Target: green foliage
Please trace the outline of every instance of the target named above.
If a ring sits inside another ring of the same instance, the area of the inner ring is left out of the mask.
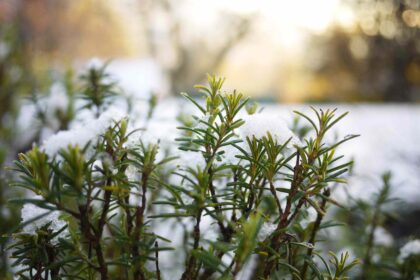
[[[115,81],[113,81],[110,75],[106,70],[108,64],[106,63],[102,65],[93,65],[88,69],[86,73],[81,76],[82,86],[82,98],[87,101],[86,106],[88,108],[93,108],[96,112],[98,116],[112,100],[116,96],[118,95],[118,90],[116,86],[117,85]]]
[[[251,134],[242,140],[237,131],[246,123],[242,118],[243,113],[256,114],[256,105],[248,106],[248,99],[240,92],[222,92],[224,79],[209,76],[209,87],[197,86],[204,96],[204,103],[186,94],[182,94],[198,109],[198,115],[182,118],[181,135],[178,139],[180,153],[193,153],[199,160],[196,165],[183,162],[174,167],[175,157],[163,156],[158,143],[145,143],[142,138],[129,144],[134,131],[130,131],[129,120],[124,118],[111,124],[102,135],[85,146],[71,145],[60,150],[57,155],[49,157],[36,145],[28,153],[20,154],[13,170],[18,179],[14,184],[41,196],[40,199],[15,199],[15,203],[31,203],[49,211],[58,211],[69,226],[57,230],[48,222],[31,233],[14,234],[15,242],[10,248],[16,265],[24,266],[17,274],[21,277],[87,279],[161,279],[158,251],[175,250],[174,255],[180,251],[170,243],[173,236],[161,236],[156,233],[156,225],[173,221],[177,228],[183,227],[184,234],[185,266],[180,279],[235,279],[253,258],[256,263],[251,279],[275,279],[286,276],[295,279],[344,279],[351,268],[359,262],[355,260],[349,263],[347,252],[338,257],[331,253],[332,271],[324,259],[317,238],[318,232],[335,223],[322,221],[330,204],[339,204],[330,198],[330,192],[346,180],[344,176],[351,166],[353,161],[342,162],[343,156],[336,156],[338,146],[355,137],[349,136],[335,142],[326,141],[329,132],[347,113],[336,116],[336,110],[318,110],[313,108],[315,122],[306,114],[295,112],[312,126],[312,132],[300,140],[305,144],[293,144],[292,138],[282,142],[278,136],[269,132],[260,139]],[[82,78],[85,84],[84,97],[89,107],[97,113],[102,111],[114,96],[115,84],[108,83],[104,68],[93,68]],[[312,208],[317,214],[316,219],[304,225],[307,214]],[[203,230],[206,223],[215,227],[207,230],[215,234],[215,238],[209,238]],[[314,256],[321,258],[325,266],[314,260]],[[47,213],[35,218],[40,221]]]
[[[355,198],[349,195],[348,196],[346,208],[339,209],[335,216],[346,224],[348,229],[342,231],[341,233],[339,246],[349,246],[356,255],[363,256],[361,270],[354,276],[358,279],[413,279],[420,273],[419,250],[415,245],[418,240],[414,240],[414,244],[408,241],[416,237],[416,235],[404,236],[394,230],[392,232],[389,225],[391,221],[398,222],[403,219],[402,214],[397,212],[408,205],[402,207],[401,200],[393,198],[395,188],[392,183],[392,172],[385,172],[381,177],[381,185],[378,191],[369,196],[361,198]],[[405,256],[403,251],[408,251],[412,253]]]
[[[330,262],[334,267],[334,273],[331,272],[330,268],[327,267],[328,274],[327,279],[336,280],[343,279],[348,279],[350,278],[344,276],[346,272],[350,270],[354,267],[361,263],[360,262],[359,260],[354,260],[348,264],[347,265],[347,261],[349,257],[349,253],[347,252],[341,254],[339,259],[334,253],[330,252],[331,257]]]

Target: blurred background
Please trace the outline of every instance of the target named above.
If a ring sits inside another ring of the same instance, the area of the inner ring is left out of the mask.
[[[341,125],[340,135],[352,133],[361,134],[360,138],[348,144],[345,153],[355,159],[354,176],[350,178],[349,189],[353,190],[352,195],[366,199],[381,187],[381,173],[392,170],[393,194],[406,202],[397,206],[381,223],[395,241],[393,254],[383,251],[395,260],[396,248],[413,235],[419,237],[420,227],[418,220],[420,193],[420,105],[420,2],[416,0],[305,0],[286,1],[272,0],[35,0],[0,0],[0,279],[7,269],[7,254],[4,250],[9,237],[4,234],[19,223],[19,207],[8,204],[7,200],[18,191],[8,187],[9,174],[3,171],[19,153],[27,151],[33,143],[40,143],[58,130],[69,129],[80,117],[72,101],[80,89],[75,81],[80,72],[93,57],[110,62],[108,69],[112,77],[119,81],[124,96],[147,100],[154,96],[158,98],[163,107],[155,109],[165,121],[174,122],[177,116],[173,111],[173,103],[164,102],[178,98],[180,92],[194,93],[194,85],[205,82],[206,72],[227,77],[226,89],[238,89],[263,104],[269,114],[290,119],[292,109],[308,110],[306,103],[316,103],[322,107],[338,107],[340,112],[349,110],[350,114]],[[358,224],[350,215],[348,224]]]
[[[207,72],[228,77],[228,87],[237,88],[252,96],[280,102],[326,101],[333,102],[420,102],[420,42],[419,37],[420,19],[419,2],[415,0],[334,0],[306,1],[204,0],[91,0],[65,1],[43,0],[0,0],[0,12],[3,40],[13,37],[13,46],[2,43],[0,47],[0,58],[10,51],[19,52],[25,73],[37,76],[48,70],[74,65],[92,57],[113,60],[119,73],[128,72],[126,79],[131,91],[142,87],[138,81],[146,80],[149,87],[163,95],[176,95],[181,91],[190,91],[193,85],[203,81]]]

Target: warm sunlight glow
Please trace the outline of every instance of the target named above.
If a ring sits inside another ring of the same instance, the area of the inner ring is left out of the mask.
[[[323,0],[315,1],[305,0],[287,1],[265,0],[261,1],[253,0],[233,0],[229,1],[219,0],[190,0],[185,2],[185,7],[188,11],[183,10],[190,15],[189,20],[194,21],[195,24],[204,25],[208,25],[214,17],[208,11],[213,11],[214,14],[222,12],[232,12],[245,15],[251,15],[256,16],[259,23],[259,28],[266,32],[270,32],[271,39],[278,43],[288,47],[293,47],[300,43],[306,32],[315,33],[323,33],[331,24],[336,23],[345,26],[351,25],[353,18],[352,12],[348,9],[344,8],[340,0]],[[203,15],[202,11],[207,11]]]

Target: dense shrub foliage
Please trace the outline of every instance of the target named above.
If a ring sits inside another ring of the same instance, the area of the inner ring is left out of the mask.
[[[338,147],[358,135],[350,135],[340,139],[331,135],[332,130],[347,113],[338,114],[336,110],[313,109],[313,115],[295,112],[306,124],[291,131],[282,121],[263,119],[256,106],[240,92],[222,92],[223,79],[210,76],[208,87],[198,86],[205,100],[196,99],[187,94],[182,94],[195,108],[194,114],[180,117],[178,152],[162,147],[159,140],[144,137],[144,127],[134,127],[135,121],[118,111],[108,108],[118,94],[118,87],[107,76],[105,67],[91,67],[82,78],[82,106],[75,111],[90,110],[94,118],[83,126],[60,132],[52,136],[40,146],[34,145],[30,151],[20,154],[11,170],[15,179],[11,185],[26,189],[26,198],[16,198],[10,202],[23,204],[21,225],[13,237],[9,250],[16,275],[23,279],[233,279],[241,277],[252,279],[348,279],[349,275],[362,275],[366,278],[377,268],[371,263],[374,231],[381,225],[382,206],[389,202],[389,175],[384,176],[384,187],[371,207],[357,209],[374,209],[370,225],[363,268],[359,267],[360,261],[341,248],[337,253],[330,252],[319,232],[341,225],[333,220],[330,209],[343,206],[330,195],[345,182],[353,162],[339,154]],[[394,268],[395,278],[412,279],[419,265],[417,240],[400,255],[400,265]],[[77,103],[63,108],[73,115]]]

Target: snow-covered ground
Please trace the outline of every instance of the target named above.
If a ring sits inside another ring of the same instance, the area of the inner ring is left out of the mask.
[[[114,79],[118,81],[119,85],[123,88],[127,95],[139,97],[148,97],[151,92],[160,95],[165,95],[168,93],[169,87],[168,83],[165,78],[163,71],[156,61],[151,58],[138,58],[136,59],[118,59],[110,62],[108,69]]]

